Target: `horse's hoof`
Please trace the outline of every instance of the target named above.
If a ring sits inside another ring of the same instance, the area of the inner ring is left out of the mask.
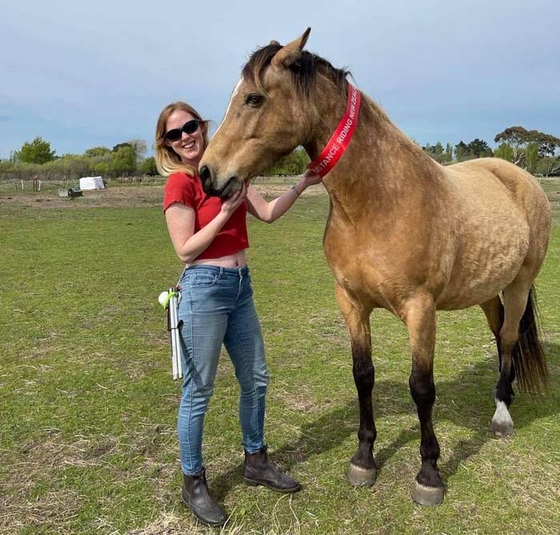
[[[411,493],[413,501],[421,505],[425,505],[430,506],[438,505],[442,503],[444,498],[444,487],[431,487],[425,486],[415,481],[415,485]]]
[[[349,482],[352,486],[358,487],[363,486],[371,486],[375,483],[376,475],[376,468],[369,469],[363,468],[350,463],[348,469],[347,474],[347,478]]]
[[[497,436],[503,438],[511,437],[514,433],[514,425],[510,422],[496,422],[492,421],[492,425],[491,428],[493,433]]]

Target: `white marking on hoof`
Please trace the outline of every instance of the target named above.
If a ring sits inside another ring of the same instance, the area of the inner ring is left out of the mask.
[[[496,410],[492,419],[492,430],[494,434],[500,437],[504,437],[511,436],[514,432],[514,427],[512,419],[505,403],[495,398],[496,406]]]
[[[376,472],[375,468],[371,469],[368,469],[357,466],[350,463],[348,469],[347,474],[347,478],[350,484],[355,487],[364,486],[372,486],[375,482],[376,476]]]
[[[415,481],[415,485],[411,493],[413,501],[421,505],[431,506],[438,505],[442,503],[444,499],[444,487],[431,487],[425,486]]]

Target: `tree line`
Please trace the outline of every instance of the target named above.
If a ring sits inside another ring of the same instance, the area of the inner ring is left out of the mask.
[[[154,157],[146,157],[147,147],[145,140],[133,140],[117,144],[111,148],[103,147],[95,147],[87,150],[81,155],[69,154],[58,157],[49,142],[37,136],[33,141],[24,143],[20,149],[12,152],[7,160],[0,160],[0,179],[29,180],[35,176],[45,181],[77,181],[80,177],[91,176],[101,176],[105,178],[113,178],[143,175],[157,175]]]
[[[493,151],[485,141],[477,138],[467,144],[461,141],[455,146],[447,144],[445,148],[439,142],[434,145],[426,145],[421,148],[438,162],[444,165],[481,157],[498,157],[516,164],[524,168],[530,173],[541,176],[560,176],[560,138],[535,130],[527,130],[521,126],[512,126],[497,134],[494,138],[494,142],[500,145]]]
[[[97,147],[86,150],[83,155],[68,154],[58,157],[49,142],[38,137],[30,142],[26,142],[19,150],[13,151],[8,159],[0,161],[0,179],[30,180],[35,176],[39,176],[41,180],[52,180],[75,181],[84,176],[101,176],[105,178],[112,178],[136,176],[157,176],[155,160],[152,156],[146,157],[147,147],[145,140],[133,140],[117,144],[113,148]],[[433,145],[427,144],[420,147],[435,160],[444,165],[482,157],[498,157],[514,163],[539,176],[560,176],[560,138],[535,130],[528,130],[520,126],[512,126],[497,134],[493,141],[499,145],[493,151],[486,141],[477,138],[467,143],[461,141],[456,145],[437,143]],[[304,172],[309,160],[303,148],[299,147],[290,154],[282,158],[263,173],[265,176],[278,175],[297,175]]]

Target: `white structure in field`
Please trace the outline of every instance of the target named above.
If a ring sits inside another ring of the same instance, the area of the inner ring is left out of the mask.
[[[79,179],[79,185],[81,190],[86,190],[105,189],[102,177],[100,175],[95,177],[84,177]]]

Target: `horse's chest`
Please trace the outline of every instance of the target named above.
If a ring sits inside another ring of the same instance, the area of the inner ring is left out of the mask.
[[[383,251],[376,246],[374,240],[365,238],[358,233],[346,230],[342,231],[328,227],[325,233],[324,246],[325,255],[337,282],[348,291],[355,295],[365,293],[376,302],[380,300],[379,288],[382,278],[379,261],[384,255]]]

